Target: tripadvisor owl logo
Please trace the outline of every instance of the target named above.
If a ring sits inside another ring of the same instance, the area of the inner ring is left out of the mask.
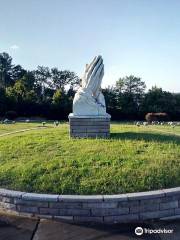
[[[135,234],[139,236],[143,234],[143,228],[139,227],[136,227],[135,230]]]
[[[143,234],[172,234],[174,231],[174,229],[167,229],[163,228],[163,229],[161,228],[157,229],[153,229],[138,227],[136,227],[135,230],[135,234],[139,236],[141,236]]]

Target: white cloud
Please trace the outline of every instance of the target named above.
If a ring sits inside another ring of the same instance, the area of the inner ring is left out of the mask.
[[[11,46],[10,45],[10,49],[17,50],[19,49],[19,46],[15,44]]]

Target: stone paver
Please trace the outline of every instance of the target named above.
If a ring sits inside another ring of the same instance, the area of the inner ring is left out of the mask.
[[[23,217],[11,216],[5,215],[0,213],[0,240],[31,240],[32,238],[37,225],[38,221],[39,220],[31,218],[33,219]]]
[[[134,234],[134,230],[137,225],[132,224],[110,225],[86,225],[78,225],[66,223],[50,221],[51,220],[41,220],[33,240],[133,240],[137,239],[146,240],[159,240],[159,236],[146,236],[138,237]],[[149,225],[145,225],[146,227]]]
[[[169,220],[158,222],[153,223],[153,228],[157,229],[159,228],[164,229],[162,228],[169,229],[173,229],[173,234],[159,234],[160,239],[163,240],[180,240],[180,219],[175,219],[177,220]]]
[[[40,221],[34,218],[30,218],[8,215],[4,213],[0,213],[0,240],[139,240],[137,239],[146,240],[180,240],[180,219],[159,221],[153,222],[149,222],[142,224],[119,224],[113,225],[91,224],[73,224],[65,222],[56,221],[41,219]],[[137,226],[148,229],[157,229],[162,228],[171,229],[175,230],[173,234],[144,234],[140,236],[135,235],[134,231]]]

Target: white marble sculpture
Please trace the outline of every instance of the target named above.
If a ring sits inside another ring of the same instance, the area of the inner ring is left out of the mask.
[[[92,62],[88,65],[86,65],[86,67],[84,75],[82,79],[82,83],[80,87],[75,95],[73,102],[73,115],[76,116],[107,116],[106,110],[105,101],[104,97],[101,91],[101,85],[102,79],[104,75],[104,67],[103,60],[101,56],[99,56],[94,58]]]

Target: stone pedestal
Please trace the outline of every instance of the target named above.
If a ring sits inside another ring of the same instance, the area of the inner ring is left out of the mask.
[[[110,135],[110,122],[111,116],[108,114],[104,116],[75,116],[72,114],[69,115],[70,133],[70,137],[77,138],[108,138]]]

